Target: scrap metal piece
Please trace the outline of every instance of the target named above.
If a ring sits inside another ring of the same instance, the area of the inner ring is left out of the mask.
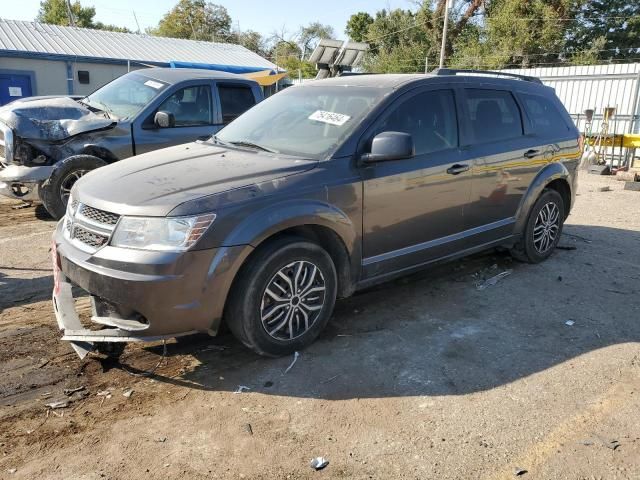
[[[483,283],[476,285],[477,290],[483,291],[490,286],[496,285],[499,281],[512,273],[513,271],[512,269],[508,269],[484,281]]]
[[[329,461],[324,457],[317,457],[313,459],[312,460],[310,464],[311,468],[315,469],[316,471],[324,469],[329,463]]]

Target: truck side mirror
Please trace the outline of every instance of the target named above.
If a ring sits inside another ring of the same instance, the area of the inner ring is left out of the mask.
[[[157,127],[162,128],[171,128],[175,126],[175,116],[173,113],[165,111],[157,111],[154,117],[154,123]]]
[[[380,133],[373,138],[371,148],[371,153],[366,153],[362,155],[361,160],[366,163],[370,163],[389,160],[396,160],[410,158],[414,156],[414,143],[411,135],[404,132],[389,131]]]

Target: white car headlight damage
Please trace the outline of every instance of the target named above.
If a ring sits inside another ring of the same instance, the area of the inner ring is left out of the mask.
[[[120,247],[160,251],[183,251],[189,249],[199,240],[216,218],[216,214],[205,214],[191,217],[169,217],[165,218],[155,217],[122,217],[118,223],[111,240],[111,245]]]

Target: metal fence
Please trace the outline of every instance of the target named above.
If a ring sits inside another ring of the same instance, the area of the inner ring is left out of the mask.
[[[586,122],[585,109],[593,109],[595,113],[592,128],[592,132],[600,131],[605,107],[615,107],[616,112],[609,124],[609,133],[640,133],[640,63],[632,64],[616,64],[581,66],[534,68],[530,69],[503,70],[507,72],[539,77],[545,85],[552,87],[571,115],[580,131],[584,131]]]

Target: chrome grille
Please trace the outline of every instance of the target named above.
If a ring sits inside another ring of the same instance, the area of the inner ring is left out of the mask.
[[[65,236],[77,247],[85,252],[93,253],[108,243],[111,236],[120,217],[119,215],[94,208],[90,206],[80,203],[73,198],[65,220]]]
[[[84,244],[96,249],[106,244],[110,236],[98,234],[90,231],[79,225],[75,225],[73,228],[73,238],[79,241]]]
[[[101,224],[113,226],[116,224],[119,218],[119,215],[108,212],[88,206],[83,204],[80,209],[80,214],[90,220]]]

